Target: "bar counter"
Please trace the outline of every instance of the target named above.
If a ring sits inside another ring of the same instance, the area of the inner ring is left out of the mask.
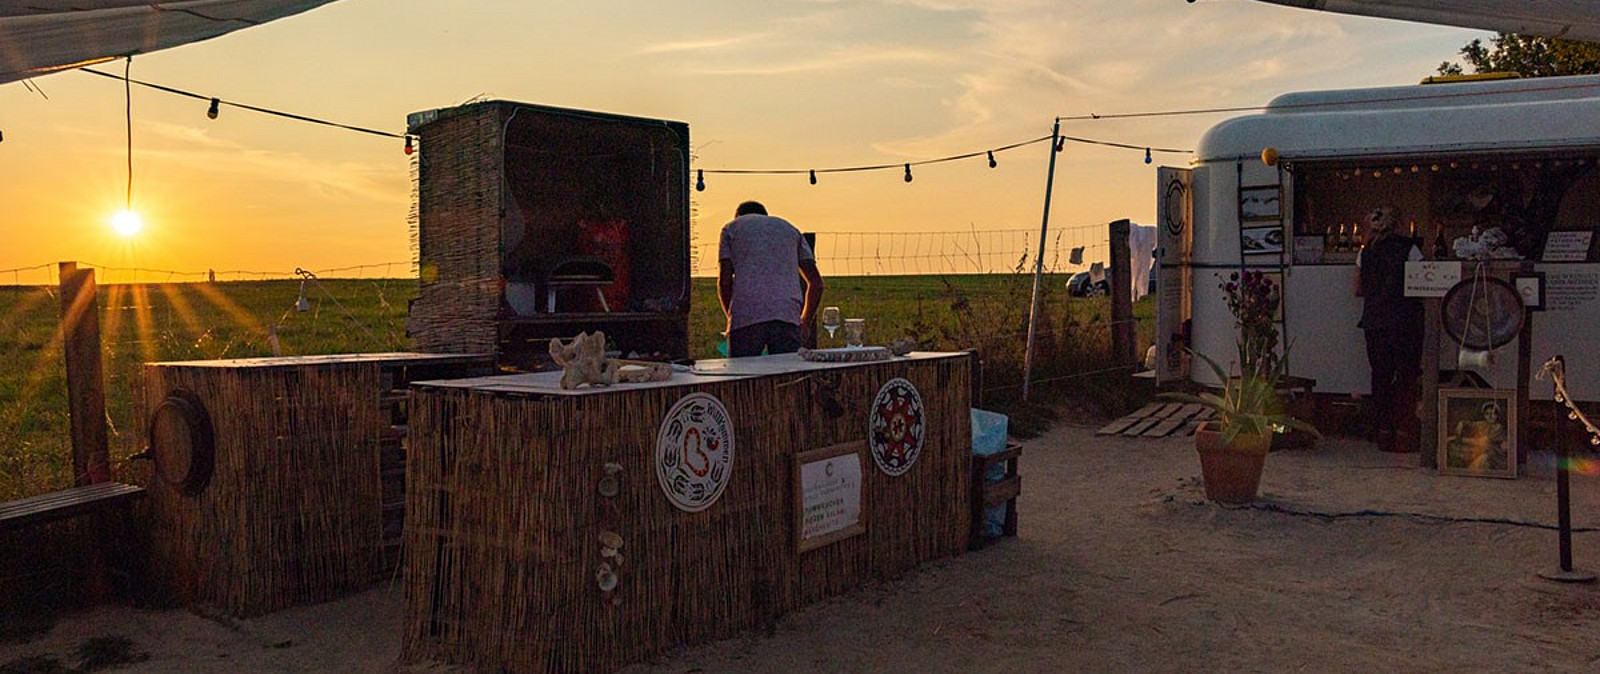
[[[609,672],[675,646],[725,637],[771,622],[789,610],[966,550],[969,533],[971,354],[915,353],[871,363],[813,363],[792,354],[705,362],[661,382],[561,390],[556,372],[413,383],[411,387],[405,564],[404,660],[434,659],[490,671],[537,672]]]

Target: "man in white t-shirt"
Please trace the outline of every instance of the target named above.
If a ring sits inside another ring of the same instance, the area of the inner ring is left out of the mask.
[[[720,236],[718,296],[728,321],[729,356],[738,357],[795,352],[804,344],[812,342],[812,319],[821,301],[824,284],[811,249],[798,229],[783,219],[770,216],[760,202],[748,201],[738,205],[735,219],[724,226]]]

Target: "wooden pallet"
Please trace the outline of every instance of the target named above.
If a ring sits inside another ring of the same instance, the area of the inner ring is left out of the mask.
[[[1199,404],[1171,402],[1167,403],[1151,403],[1128,415],[1111,422],[1097,431],[1097,435],[1119,435],[1133,437],[1164,437],[1172,435],[1191,435],[1201,422],[1213,418],[1215,412]]]

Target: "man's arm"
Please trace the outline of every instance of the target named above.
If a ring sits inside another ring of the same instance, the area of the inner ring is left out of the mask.
[[[730,305],[733,291],[734,275],[731,260],[719,260],[719,275],[717,287],[719,300],[724,314],[731,320]]]
[[[1355,297],[1363,297],[1363,292],[1361,278],[1362,259],[1364,250],[1358,250],[1355,260],[1355,272],[1352,285],[1352,292]]]
[[[809,346],[815,346],[815,323],[814,319],[821,302],[825,284],[815,261],[809,260],[800,260],[799,269],[806,286],[803,307],[800,322],[803,343]]]

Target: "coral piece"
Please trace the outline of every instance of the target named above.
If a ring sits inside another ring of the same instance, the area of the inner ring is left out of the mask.
[[[617,360],[617,381],[635,383],[665,381],[671,378],[672,370],[668,363],[632,360]]]
[[[553,360],[564,369],[560,384],[561,389],[574,389],[585,384],[597,386],[608,386],[617,382],[617,362],[605,357],[606,336],[603,332],[597,331],[593,333],[581,333],[569,343],[564,343],[558,338],[552,339],[549,346],[549,352]]]

